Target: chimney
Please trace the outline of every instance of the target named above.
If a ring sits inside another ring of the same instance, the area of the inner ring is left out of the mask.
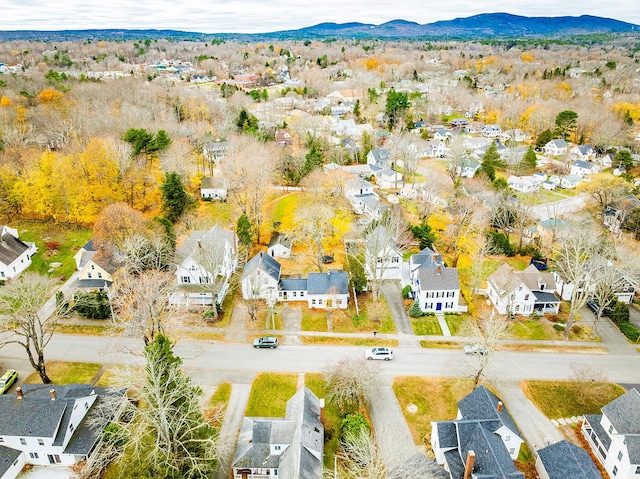
[[[18,399],[22,399],[24,396],[24,394],[20,386],[16,388],[17,397]]]
[[[441,275],[441,266],[439,263],[436,267],[436,273],[437,275]]]
[[[57,396],[56,391],[55,389],[50,389],[49,393],[52,401],[55,400],[56,400]]]
[[[305,384],[305,373],[299,373],[298,376],[296,387],[296,391],[299,391],[304,388]]]
[[[465,465],[465,467],[463,479],[468,479],[471,477],[471,473],[472,473],[475,460],[475,454],[473,450],[468,450]]]
[[[503,405],[502,401],[498,401],[497,406],[497,412],[502,412],[503,406]]]

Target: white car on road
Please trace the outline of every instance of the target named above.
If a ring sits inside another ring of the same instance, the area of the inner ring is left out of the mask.
[[[374,348],[365,350],[365,358],[369,360],[377,359],[378,360],[385,360],[387,361],[393,359],[393,350],[387,347],[378,347]]]

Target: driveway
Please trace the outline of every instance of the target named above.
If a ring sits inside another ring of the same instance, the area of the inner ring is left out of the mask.
[[[602,343],[606,348],[609,353],[614,353],[620,355],[637,355],[637,350],[627,339],[612,322],[608,317],[602,316],[596,331],[597,335],[600,336]],[[579,310],[584,322],[592,326],[595,319],[595,314],[586,306]],[[630,314],[634,312],[638,314],[640,323],[640,313],[633,306],[629,306]]]
[[[530,210],[531,215],[539,220],[544,220],[561,217],[566,214],[572,214],[585,208],[586,201],[587,194],[580,194],[578,195],[561,200],[545,204],[533,206]]]
[[[404,308],[404,302],[402,296],[402,291],[398,282],[396,281],[384,281],[381,287],[381,293],[386,300],[389,306],[397,331],[401,333],[413,335],[413,331],[411,326],[410,321]]]

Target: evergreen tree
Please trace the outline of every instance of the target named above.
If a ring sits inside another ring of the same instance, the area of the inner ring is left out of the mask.
[[[426,221],[423,221],[419,224],[411,227],[411,231],[416,238],[419,239],[420,245],[420,249],[428,248],[432,248],[435,240],[435,235],[431,228]]]
[[[309,173],[315,169],[323,166],[324,156],[322,152],[317,145],[316,140],[311,143],[310,151],[305,155],[305,163],[304,170],[305,174]]]
[[[252,233],[252,226],[250,222],[247,217],[243,214],[237,219],[236,233],[241,244],[247,246],[251,246],[253,242]]]
[[[564,139],[568,139],[571,133],[575,130],[577,123],[578,115],[576,112],[569,110],[564,110],[557,114],[555,121],[556,129],[556,134],[560,137]]]
[[[387,93],[386,108],[386,112],[388,119],[388,123],[389,129],[393,129],[398,121],[409,108],[410,107],[410,103],[407,92],[397,92],[393,88]]]
[[[523,173],[529,174],[536,170],[537,162],[537,156],[532,146],[529,147],[519,164],[519,170]]]
[[[175,224],[183,214],[194,205],[194,199],[188,195],[182,182],[182,179],[178,173],[173,172],[167,174],[164,182],[161,186],[163,205],[162,205],[165,216],[171,223]]]
[[[541,148],[545,146],[548,142],[554,139],[554,135],[552,131],[548,129],[541,132],[536,141],[536,147]]]
[[[616,153],[614,161],[614,165],[622,165],[627,170],[633,168],[633,158],[629,150],[620,150]]]

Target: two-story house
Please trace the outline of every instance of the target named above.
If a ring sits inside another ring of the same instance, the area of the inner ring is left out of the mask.
[[[287,479],[291,478],[302,479],[321,479],[323,475],[324,443],[324,426],[322,422],[322,410],[321,401],[306,387],[302,387],[287,401],[285,418],[269,418],[245,417],[241,428],[231,469],[234,479]]]
[[[570,149],[569,152],[571,156],[578,160],[589,161],[593,161],[596,156],[596,152],[592,145],[588,144],[581,145],[577,145]]]
[[[570,166],[570,175],[577,175],[584,178],[588,175],[593,174],[598,172],[598,166],[594,163],[582,160],[577,160]]]
[[[375,172],[380,170],[389,169],[393,168],[395,165],[391,154],[388,149],[384,148],[379,149],[372,149],[367,155],[367,163],[371,168]]]
[[[281,271],[281,264],[268,254],[260,252],[246,263],[240,280],[243,299],[262,299],[268,301],[275,300],[278,295],[279,286]]]
[[[550,156],[558,156],[563,155],[567,153],[568,146],[567,142],[563,139],[553,139],[548,142],[543,148],[544,154]]]
[[[28,464],[42,466],[68,466],[90,459],[98,450],[103,438],[102,431],[109,422],[120,414],[126,400],[125,390],[115,390],[80,384],[64,385],[25,384],[17,389],[16,394],[0,396],[0,447],[5,448],[1,456],[14,458],[11,464],[4,473],[2,479],[14,479],[22,468],[17,466]]]
[[[484,137],[491,138],[495,138],[499,137],[502,132],[500,127],[499,125],[491,124],[487,124],[482,127],[482,133]]]
[[[487,296],[499,314],[505,314],[530,316],[534,311],[539,314],[557,314],[559,310],[560,300],[556,294],[557,289],[556,278],[553,273],[543,273],[530,264],[524,271],[516,271],[509,264],[504,263],[491,275],[487,279]]]
[[[378,196],[374,191],[374,185],[368,181],[358,176],[353,175],[353,178],[346,182],[344,190],[344,193],[346,197],[350,202],[356,213],[361,214],[364,212],[365,200],[370,199],[378,200]]]
[[[237,268],[238,239],[234,231],[216,225],[210,229],[193,231],[176,250],[175,258],[177,263],[175,275],[177,284],[176,291],[170,295],[170,303],[191,306],[210,306],[215,303],[222,304],[228,290],[230,278]]]
[[[96,249],[93,244],[93,240],[90,240],[73,256],[76,263],[76,268],[78,272],[78,278],[74,285],[75,288],[86,291],[105,291],[111,287],[119,278],[122,271],[122,264],[115,260],[113,256],[110,252]]]
[[[539,191],[540,187],[543,182],[534,176],[512,176],[507,179],[507,183],[509,187],[518,192],[525,193],[533,193]]]
[[[484,386],[480,386],[458,402],[458,411],[456,420],[432,422],[431,444],[437,463],[444,466],[451,479],[464,479],[487,477],[499,479],[524,479],[525,475],[517,470],[514,463],[518,456],[523,440],[517,427],[501,400]]]
[[[365,247],[365,274],[370,278],[375,278],[380,280],[401,279],[403,257],[397,245],[396,240],[383,226],[379,226],[364,237]],[[371,265],[376,264],[375,270]]]
[[[31,259],[37,250],[35,244],[23,242],[19,237],[17,230],[8,226],[4,225],[0,227],[0,281],[8,280],[17,277],[27,268],[31,265]]]
[[[442,256],[434,250],[427,247],[417,254],[411,256],[409,263],[410,282],[415,301],[417,301],[422,311],[439,313],[452,312],[466,312],[468,307],[463,303],[460,293],[460,283],[457,269],[444,267]]]
[[[582,432],[597,459],[612,478],[621,479],[637,479],[640,475],[640,393],[635,389],[631,389],[623,395],[612,401],[601,409],[602,414],[594,415],[584,414],[585,420],[582,425]]]
[[[218,165],[222,159],[224,159],[227,154],[229,147],[229,143],[226,141],[212,141],[206,142],[203,146],[203,153],[206,159],[211,163]]]

